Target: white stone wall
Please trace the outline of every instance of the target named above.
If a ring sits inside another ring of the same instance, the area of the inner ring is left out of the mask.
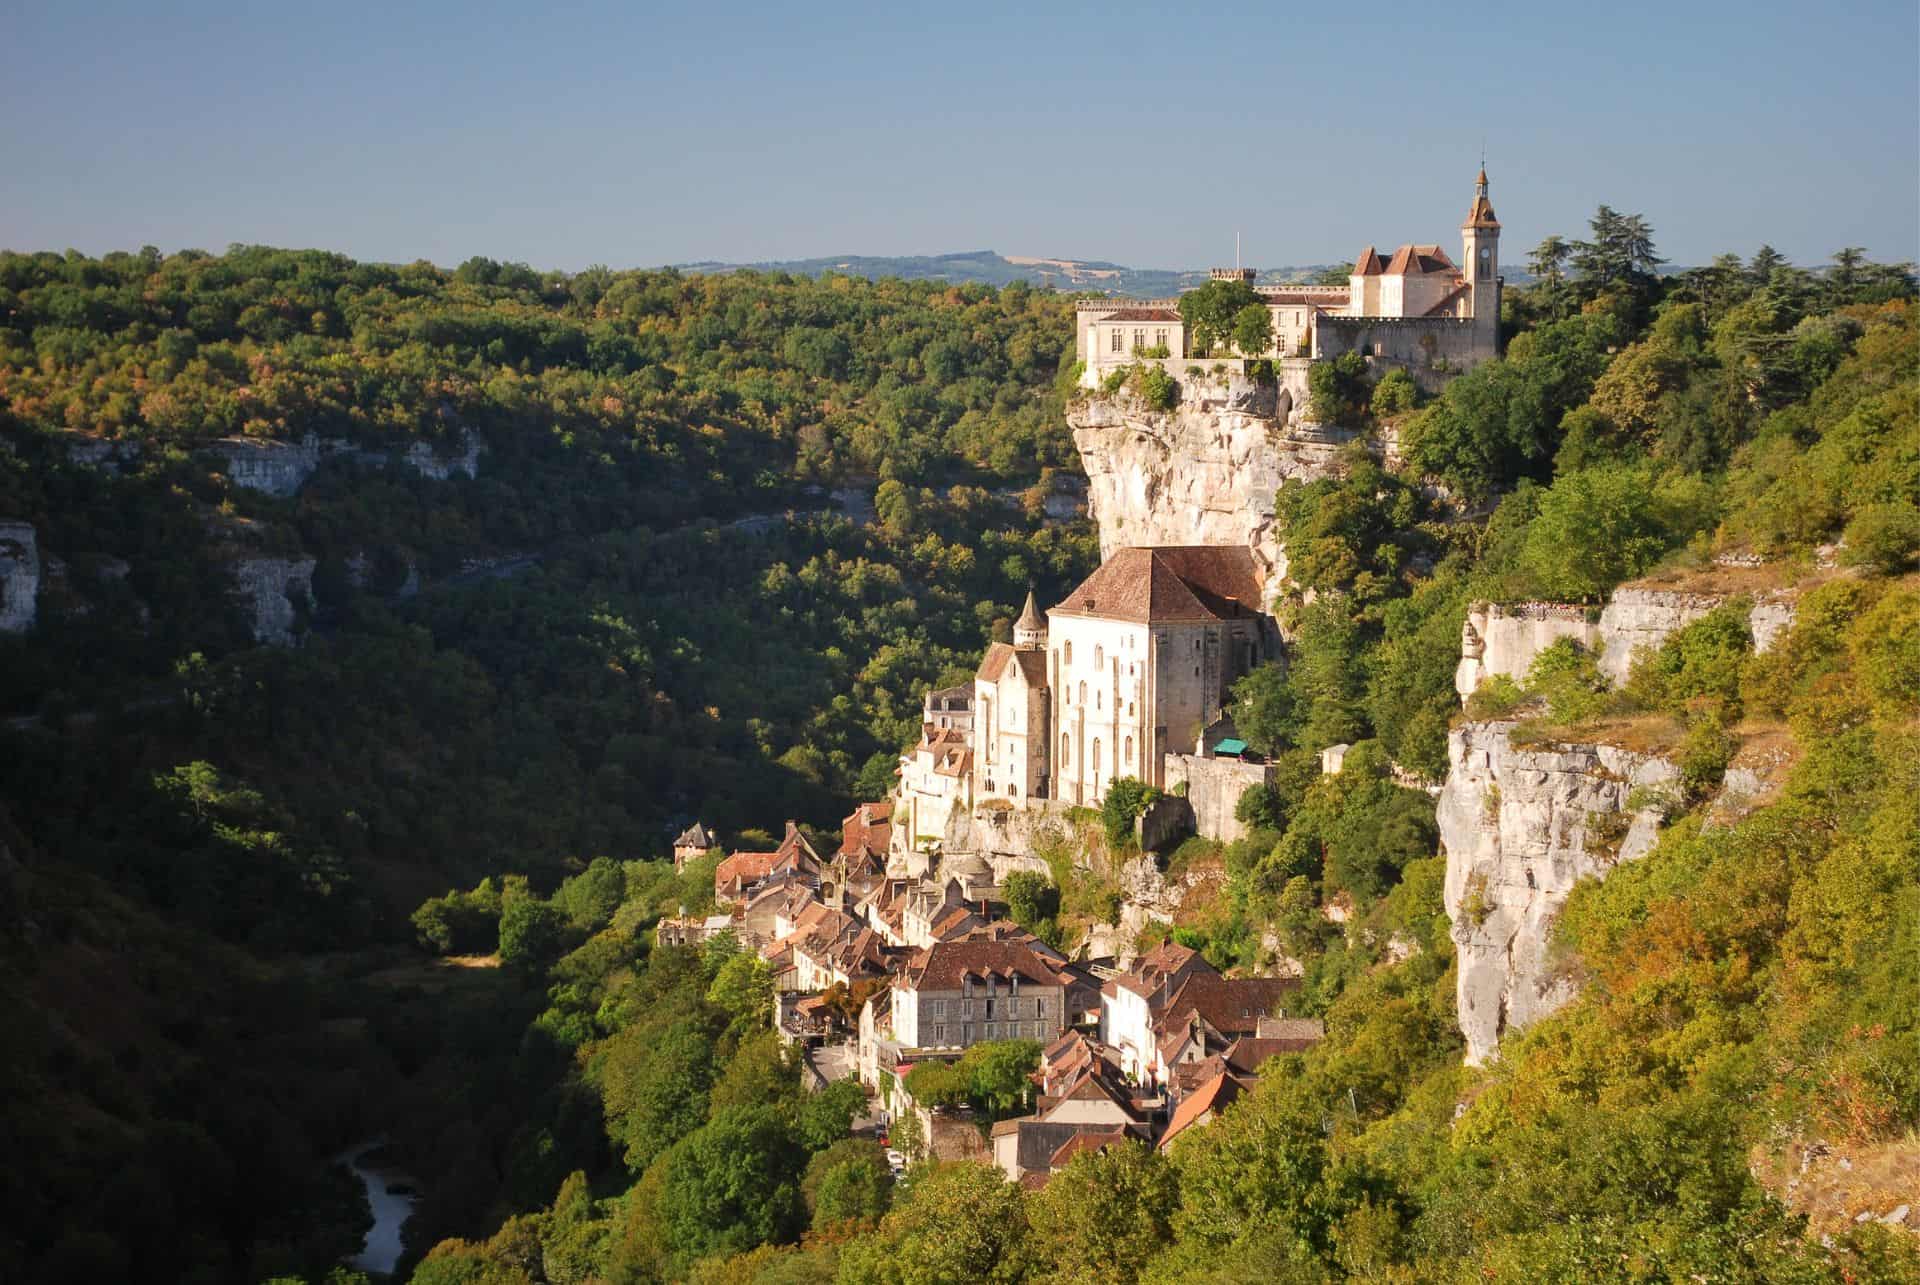
[[[1056,797],[1069,803],[1095,806],[1113,780],[1123,776],[1146,776],[1146,747],[1153,743],[1149,679],[1149,632],[1145,626],[1129,622],[1049,613],[1049,660],[1054,675],[1051,756],[1055,764]]]
[[[35,527],[27,523],[14,521],[0,521],[0,633],[21,633],[31,628],[36,622],[42,570]]]
[[[1186,800],[1193,811],[1197,833],[1203,837],[1223,842],[1231,842],[1246,836],[1248,827],[1236,819],[1235,812],[1240,798],[1249,787],[1268,783],[1272,770],[1269,765],[1248,763],[1235,758],[1203,757],[1192,754],[1170,753],[1164,757],[1164,785],[1170,790],[1183,783],[1187,786]]]

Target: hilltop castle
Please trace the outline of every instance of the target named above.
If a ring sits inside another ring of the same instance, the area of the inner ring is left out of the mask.
[[[1084,367],[1082,384],[1092,389],[1114,370],[1138,364],[1159,364],[1178,381],[1200,362],[1238,374],[1250,359],[1271,358],[1295,405],[1304,401],[1307,368],[1351,351],[1362,354],[1378,373],[1397,365],[1428,390],[1497,354],[1501,288],[1498,258],[1500,226],[1489,200],[1487,175],[1482,168],[1467,218],[1462,225],[1462,262],[1457,266],[1438,244],[1404,244],[1385,259],[1370,245],[1361,252],[1346,285],[1253,286],[1271,314],[1273,345],[1264,352],[1193,352],[1176,299],[1134,302],[1109,299],[1081,301],[1076,316],[1076,352]],[[1214,279],[1254,281],[1254,269],[1220,269],[1211,272]]]

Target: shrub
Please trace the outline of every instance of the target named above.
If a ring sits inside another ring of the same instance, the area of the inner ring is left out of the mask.
[[[1504,718],[1527,702],[1527,693],[1508,675],[1495,674],[1484,677],[1465,703],[1465,712],[1470,720],[1483,721]]]
[[[1151,803],[1161,797],[1161,791],[1136,778],[1124,777],[1114,781],[1109,785],[1101,806],[1101,816],[1107,839],[1112,846],[1122,844],[1131,834],[1135,821]]]
[[[1417,398],[1417,389],[1411,377],[1404,369],[1396,367],[1388,371],[1375,385],[1371,399],[1371,410],[1376,417],[1384,417],[1412,410],[1415,406]]]
[[[1909,566],[1920,549],[1920,510],[1910,503],[1883,503],[1864,506],[1846,527],[1843,536],[1842,561],[1851,566],[1858,566],[1889,576],[1899,574]]]
[[[1132,381],[1134,390],[1150,408],[1160,411],[1172,410],[1178,403],[1180,394],[1179,383],[1162,368],[1157,366],[1135,366]]]
[[[1689,800],[1698,800],[1720,785],[1738,744],[1717,716],[1709,715],[1696,720],[1689,729],[1681,745],[1679,763],[1683,790]]]

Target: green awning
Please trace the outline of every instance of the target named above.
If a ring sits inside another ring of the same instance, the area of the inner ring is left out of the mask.
[[[1219,741],[1213,748],[1214,753],[1218,755],[1236,756],[1243,753],[1248,749],[1245,740],[1234,738],[1227,738]]]

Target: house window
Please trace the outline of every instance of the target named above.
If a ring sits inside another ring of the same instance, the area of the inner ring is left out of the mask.
[[[935,1029],[935,1037],[936,1045],[944,1045],[947,1041],[948,1034],[946,1025],[938,1025]]]
[[[1133,333],[1133,346],[1136,351],[1145,347],[1145,331],[1142,329],[1136,329]]]
[[[1164,348],[1168,346],[1168,332],[1164,329],[1159,329],[1155,331],[1155,347],[1160,348]]]
[[[1117,327],[1111,331],[1111,340],[1110,345],[1112,353],[1123,353],[1123,332]]]

